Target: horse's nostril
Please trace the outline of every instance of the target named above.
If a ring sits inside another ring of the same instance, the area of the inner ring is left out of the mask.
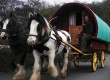
[[[29,41],[29,40],[27,41],[30,46],[31,44],[33,43]]]
[[[27,43],[30,45],[33,45],[34,43],[34,41],[32,40],[27,39]]]

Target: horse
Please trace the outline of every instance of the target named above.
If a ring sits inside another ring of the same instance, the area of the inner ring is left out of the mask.
[[[71,38],[69,33],[63,30],[57,30],[57,31],[51,27],[51,26],[45,17],[44,17],[39,13],[31,13],[30,11],[29,15],[29,19],[28,23],[29,33],[27,41],[29,45],[33,47],[33,51],[35,62],[34,61],[33,73],[30,80],[40,80],[41,78],[41,71],[42,63],[41,65],[42,58],[43,58],[45,62],[45,56],[49,57],[48,58],[48,70],[50,74],[53,79],[58,79],[59,73],[59,72],[56,65],[55,64],[55,58],[57,54],[61,54],[63,53],[64,55],[63,66],[60,72],[62,77],[66,77],[67,73],[68,57],[68,56],[70,52],[71,51],[69,46],[68,46],[61,42],[65,42],[69,44],[71,43]]]
[[[0,35],[1,39],[8,38],[8,43],[9,41],[10,48],[12,52],[12,56],[11,54],[12,60],[12,65],[14,69],[17,67],[18,67],[18,72],[14,75],[13,80],[21,80],[23,79],[25,74],[25,70],[24,66],[27,53],[32,52],[32,48],[27,44],[27,38],[28,36],[26,35],[26,31],[21,25],[18,20],[18,18],[13,14],[15,13],[10,12],[10,14],[4,18],[3,19],[0,23],[1,27],[2,25],[1,33]]]

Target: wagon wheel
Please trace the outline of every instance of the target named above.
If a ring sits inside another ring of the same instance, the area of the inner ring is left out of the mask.
[[[94,53],[92,57],[92,68],[94,72],[97,70],[97,61],[98,63],[97,53]]]
[[[104,68],[105,64],[104,66],[105,60],[105,54],[103,50],[101,53],[100,59],[101,67]]]
[[[80,66],[79,65],[79,62],[78,61],[74,61],[75,68],[76,67]]]
[[[79,65],[79,62],[77,61],[74,61],[75,68],[76,67],[80,66]],[[73,59],[78,60],[76,59],[80,56],[75,56],[75,58]]]

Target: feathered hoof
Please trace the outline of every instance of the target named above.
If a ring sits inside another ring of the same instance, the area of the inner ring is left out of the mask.
[[[41,80],[41,76],[37,77],[31,77],[31,79],[29,80]]]
[[[67,76],[67,71],[63,72],[61,72],[61,78],[66,78]]]
[[[52,79],[53,78],[57,78],[59,73],[58,72],[57,68],[55,67],[49,67],[49,69],[48,69],[50,74],[51,74]]]
[[[58,77],[54,78],[51,80],[60,80],[60,78]]]
[[[24,76],[19,75],[15,75],[13,78],[13,80],[23,80],[24,78]]]
[[[24,71],[16,73],[13,78],[13,80],[23,80],[25,76],[25,69]]]
[[[41,80],[41,73],[40,72],[37,72],[33,73],[33,74],[30,79],[31,80]]]

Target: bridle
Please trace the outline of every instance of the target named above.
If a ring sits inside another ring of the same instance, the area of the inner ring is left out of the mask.
[[[43,33],[45,34],[42,36],[42,32],[41,28],[39,32],[38,30],[38,35],[30,34],[27,36],[33,36],[37,38],[38,40],[37,44],[43,44],[49,40],[51,34],[51,30],[49,34],[45,33],[47,34]]]
[[[21,32],[19,31],[18,33],[10,34],[9,35],[8,30],[4,29],[2,29],[1,32],[5,32],[6,35],[8,35],[4,37],[10,37],[8,36],[15,37],[23,34],[27,31]],[[26,33],[25,35],[27,35]]]
[[[38,35],[30,34],[27,36],[31,36],[38,37]]]
[[[7,34],[7,30],[6,29],[2,29],[1,32],[6,32]]]

